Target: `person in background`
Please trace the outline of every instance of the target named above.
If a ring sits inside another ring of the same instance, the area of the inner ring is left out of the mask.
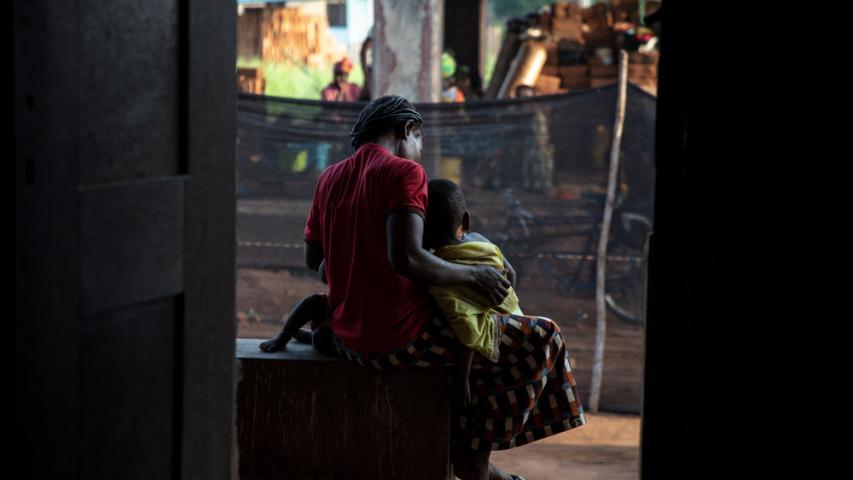
[[[522,186],[531,191],[547,191],[553,187],[554,167],[554,147],[550,140],[549,125],[547,115],[544,108],[530,107],[531,119],[528,125],[531,140],[519,154],[520,159]],[[521,99],[535,97],[536,93],[534,86],[519,84],[515,90],[515,98]]]
[[[361,90],[356,84],[348,83],[348,74],[352,71],[353,65],[345,56],[342,60],[334,64],[333,72],[334,78],[332,82],[322,90],[321,94],[324,101],[336,102],[340,101],[347,102],[357,102],[360,96]]]
[[[440,95],[442,103],[460,103],[465,101],[465,97],[462,91],[457,85],[455,75],[457,67],[452,51],[448,50],[441,55],[441,64],[442,90]]]
[[[461,91],[464,99],[469,100],[479,98],[479,96],[473,88],[471,69],[465,65],[459,65],[454,75],[456,87]]]
[[[359,101],[371,101],[371,95],[372,69],[373,59],[373,49],[375,33],[375,25],[369,30],[366,38],[362,45],[360,53],[360,59],[364,76],[364,84],[361,90]]]

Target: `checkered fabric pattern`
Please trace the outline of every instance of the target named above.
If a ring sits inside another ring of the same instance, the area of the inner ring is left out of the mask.
[[[475,352],[469,378],[472,395],[471,402],[463,411],[454,413],[455,440],[478,450],[501,450],[523,445],[563,431],[584,425],[586,421],[564,340],[556,323],[545,317],[510,315],[498,317],[501,333],[500,357],[495,363]],[[421,335],[408,344],[388,352],[365,354],[350,350],[335,336],[335,345],[342,356],[361,365],[381,369],[402,369],[412,367],[439,367],[454,364],[454,338],[452,330],[442,315],[436,315],[425,327]]]

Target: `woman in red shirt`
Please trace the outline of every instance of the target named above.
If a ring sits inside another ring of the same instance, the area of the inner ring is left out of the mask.
[[[406,368],[412,366],[445,366],[463,357],[467,364],[461,371],[477,384],[472,396],[467,378],[456,378],[459,395],[455,397],[453,462],[456,474],[464,480],[486,478],[505,479],[520,478],[500,471],[488,462],[490,450],[512,448],[585,423],[562,337],[556,324],[545,317],[509,316],[501,320],[502,335],[501,358],[496,365],[478,355],[459,356],[459,345],[446,321],[426,293],[425,285],[464,284],[481,292],[496,305],[502,302],[510,285],[505,273],[488,266],[455,264],[440,259],[421,247],[427,204],[427,175],[419,162],[422,149],[422,118],[406,99],[389,95],[370,102],[362,111],[351,134],[355,154],[325,170],[319,179],[305,229],[305,258],[307,267],[316,271],[324,261],[334,338],[338,350],[345,358],[378,368]]]

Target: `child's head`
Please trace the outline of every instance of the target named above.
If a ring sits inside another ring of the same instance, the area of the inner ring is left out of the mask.
[[[424,238],[424,246],[428,248],[438,248],[450,244],[457,243],[461,238],[463,233],[469,229],[470,216],[464,196],[459,186],[447,179],[435,179],[428,182],[428,204]]]

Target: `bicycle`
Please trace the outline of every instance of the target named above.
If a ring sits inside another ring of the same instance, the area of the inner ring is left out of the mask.
[[[602,193],[584,192],[574,206],[583,213],[572,215],[535,215],[527,209],[514,197],[512,189],[506,189],[502,195],[507,205],[507,213],[503,230],[493,235],[495,240],[516,270],[516,285],[520,284],[525,275],[522,259],[534,259],[539,267],[555,279],[560,293],[573,297],[594,294],[597,248],[605,197]],[[605,303],[609,312],[622,321],[638,327],[644,323],[644,297],[643,250],[646,237],[652,226],[651,220],[645,215],[625,210],[625,196],[620,193],[616,198],[611,234],[608,244]],[[548,237],[559,237],[563,238],[580,237],[582,245],[579,251],[538,251],[536,246],[545,243]]]

